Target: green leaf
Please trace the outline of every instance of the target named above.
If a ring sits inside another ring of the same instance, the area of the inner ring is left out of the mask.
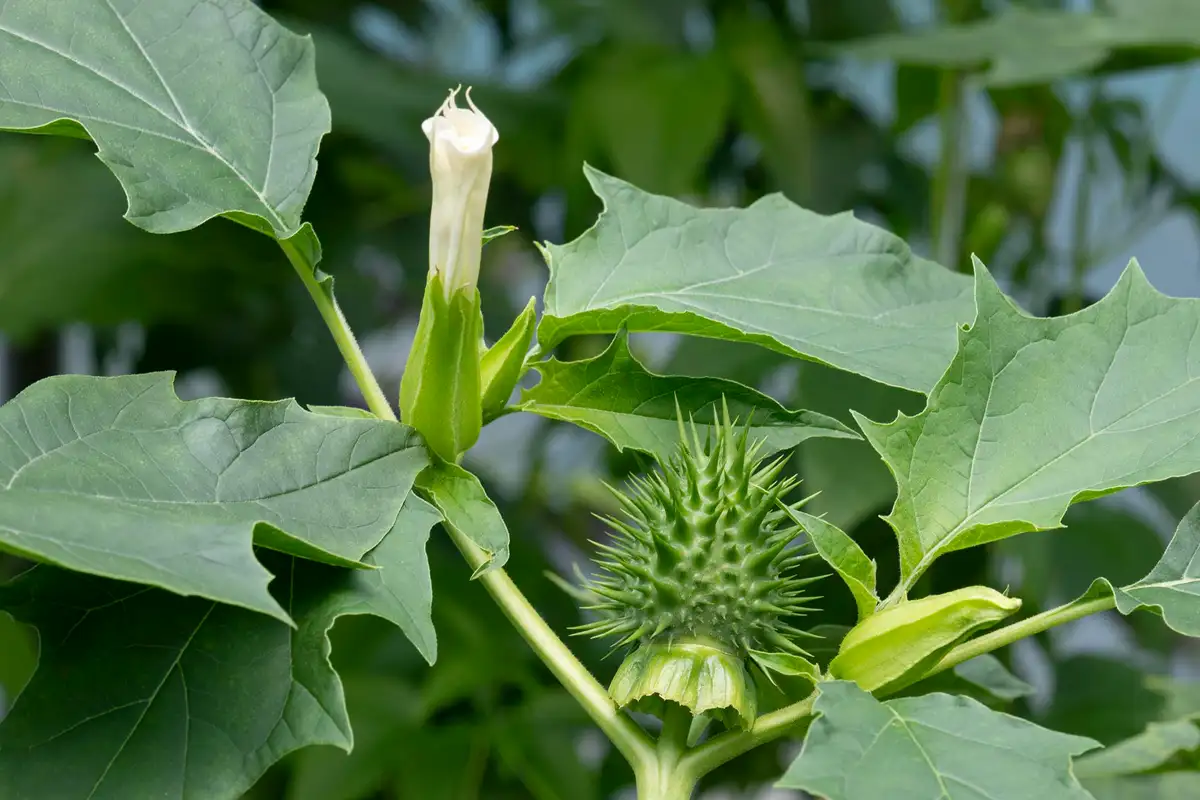
[[[1123,488],[1200,470],[1200,441],[1193,434],[1200,412],[1200,385],[1193,379],[1194,335],[1200,320],[1200,301],[1169,298],[1153,290],[1134,261],[1105,299],[1075,315],[1046,319],[1028,317],[1004,296],[983,265],[976,261],[977,321],[959,335],[959,353],[920,414],[881,424],[856,416],[865,436],[886,461],[898,483],[898,498],[887,520],[895,530],[900,548],[902,580],[899,591],[907,590],[939,555],[1028,531],[1058,528],[1069,504]]]
[[[874,613],[878,602],[876,591],[876,565],[845,532],[825,520],[785,506],[788,514],[803,527],[814,547],[820,555],[839,575],[850,590],[855,600],[860,621]]]
[[[1196,504],[1181,521],[1172,539],[1158,564],[1143,578],[1135,583],[1115,590],[1117,607],[1124,615],[1140,608],[1152,608],[1160,612],[1169,628],[1189,636],[1200,637],[1200,504]]]
[[[1180,47],[1189,56],[1200,46],[1200,10],[1193,3],[1176,0],[1109,0],[1107,9],[1086,13],[1006,5],[999,14],[969,24],[944,26],[906,33],[887,34],[838,47],[841,53],[869,59],[882,58],[937,67],[986,67],[985,82],[995,86],[1043,83],[1095,69],[1120,50],[1171,46]]]
[[[37,643],[33,631],[4,612],[0,612],[0,719],[2,719],[13,698],[22,690],[36,669],[38,658]]]
[[[517,230],[517,226],[507,225],[495,226],[485,229],[482,233],[483,243],[486,244],[491,241],[499,238]]]
[[[525,370],[525,360],[532,341],[536,319],[536,297],[531,299],[506,333],[482,354],[480,361],[480,374],[482,390],[482,404],[484,419],[495,415],[503,410]]]
[[[1200,778],[1194,771],[1178,771],[1172,772],[1084,780],[1084,785],[1096,800],[1194,800],[1196,791],[1196,783]]]
[[[1144,731],[1130,738],[1099,751],[1087,754],[1076,762],[1076,775],[1085,782],[1093,779],[1149,772],[1165,765],[1179,754],[1200,749],[1200,729],[1193,720],[1177,720],[1169,722],[1150,722]]]
[[[920,696],[935,692],[967,696],[993,708],[1001,708],[1020,698],[1033,695],[1036,689],[1009,671],[999,659],[990,654],[983,654],[960,664],[953,668],[933,675],[904,688],[890,696],[901,697]]]
[[[1034,687],[1011,673],[998,658],[990,654],[984,654],[957,665],[952,672],[960,679],[982,689],[992,696],[999,700],[1011,701],[1034,694]]]
[[[823,683],[813,710],[820,715],[811,726],[800,755],[780,781],[781,787],[805,790],[831,800],[876,800],[883,797],[959,800],[1089,800],[1089,796],[1071,773],[1071,757],[1099,746],[1095,741],[1046,730],[1026,721],[991,710],[969,698],[938,694],[880,702],[850,682]]]
[[[830,417],[806,411],[789,411],[769,397],[736,382],[721,379],[657,375],[645,369],[629,350],[627,333],[622,330],[603,354],[587,360],[568,362],[552,360],[535,365],[542,376],[539,384],[523,392],[519,409],[546,417],[570,422],[604,436],[620,449],[635,449],[663,459],[676,453],[679,442],[679,412],[695,421],[699,430],[711,431],[718,420],[717,408],[724,398],[732,417],[751,423],[750,437],[765,440],[764,452],[784,451],[813,436],[855,438],[853,431]]]
[[[309,405],[308,410],[315,414],[338,417],[357,419],[378,419],[375,415],[368,410],[356,407],[340,406]]]
[[[490,560],[476,575],[502,567],[509,558],[509,534],[504,519],[476,476],[458,465],[442,462],[430,466],[418,476],[417,485],[427,500],[439,510],[445,523],[473,542],[489,554]]]
[[[171,373],[111,377],[59,376],[36,383],[0,410],[0,547],[73,570],[150,585],[260,611],[287,620],[285,612],[266,590],[270,575],[254,558],[251,542],[299,556],[353,566],[388,534],[427,458],[417,436],[407,427],[391,422],[331,417],[304,411],[292,401],[260,402],[214,398],[183,402],[173,393]]]
[[[328,105],[316,85],[312,43],[285,30],[248,0],[162,0],[152,3],[70,0],[46,4],[38,0],[10,0],[0,21],[0,69],[5,85],[0,90],[0,129],[90,137],[98,145],[98,155],[120,179],[130,202],[125,217],[155,234],[188,230],[217,215],[225,215],[282,240],[299,230],[301,212],[315,176],[318,145],[330,124]]]
[[[351,675],[342,673],[346,704],[354,735],[354,748],[349,753],[330,747],[310,747],[297,754],[288,788],[287,800],[364,800],[377,794],[385,785],[394,766],[396,754],[419,729],[419,700],[415,688],[395,677],[371,674]]]
[[[893,385],[925,391],[935,384],[954,355],[954,325],[971,319],[972,307],[968,279],[915,256],[901,239],[844,213],[827,218],[799,207],[775,193],[744,209],[697,209],[670,198],[649,194],[588,167],[584,173],[606,207],[595,226],[570,244],[545,246],[550,275],[538,337],[544,350],[575,334],[612,333],[624,326],[631,331],[671,331],[714,338],[753,342],[792,356],[804,356]]]
[[[239,797],[270,765],[290,752],[317,743],[349,750],[353,742],[339,678],[330,665],[328,632],[338,617],[350,614],[392,615],[394,597],[365,582],[395,569],[395,582],[401,584],[411,566],[380,556],[378,573],[340,569],[275,554],[270,561],[277,577],[277,597],[296,624],[295,629],[270,617],[199,598],[185,598],[156,589],[37,566],[0,592],[0,603],[40,630],[42,658],[39,670],[0,728],[0,796],[11,798],[128,798],[173,797],[200,800]],[[423,543],[436,516],[415,497],[390,538]]]
[[[1039,722],[1054,729],[1092,738],[1107,745],[1137,734],[1145,725],[1159,717],[1164,704],[1163,697],[1146,686],[1142,669],[1114,659],[1085,654],[1072,656],[1055,665],[1055,692],[1049,709],[1039,718]]]
[[[818,682],[821,676],[821,671],[818,665],[796,654],[781,652],[767,652],[755,650],[748,650],[750,657],[772,680],[771,671],[785,676],[802,677],[814,684]]]

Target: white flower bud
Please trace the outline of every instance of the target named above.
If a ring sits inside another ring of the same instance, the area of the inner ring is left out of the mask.
[[[447,299],[456,291],[474,291],[480,266],[484,213],[492,169],[492,149],[499,137],[496,129],[471,101],[469,87],[466,92],[468,109],[460,109],[456,103],[457,87],[432,117],[424,121],[422,128],[430,142],[430,169],[433,182],[433,199],[431,216],[429,252],[430,272],[440,274]]]

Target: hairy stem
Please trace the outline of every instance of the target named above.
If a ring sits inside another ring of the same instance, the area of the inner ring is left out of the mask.
[[[718,735],[690,751],[680,762],[680,768],[698,779],[720,766],[738,756],[762,745],[780,738],[796,730],[798,725],[811,717],[817,694],[815,689],[807,698],[759,717],[750,729],[742,731],[731,731]]]
[[[663,727],[658,740],[654,757],[635,772],[639,800],[689,800],[693,795],[699,776],[681,767],[681,761],[687,750],[687,741],[692,719],[690,711],[675,702],[666,702],[663,720]]]
[[[1111,609],[1115,607],[1115,597],[1110,593],[1106,596],[1095,598],[1083,597],[1062,606],[1038,614],[978,637],[954,648],[948,653],[928,672],[920,676],[924,678],[939,673],[978,656],[995,650],[1051,628],[1080,618]]]
[[[279,240],[279,244],[312,298],[372,413],[379,418],[395,421],[397,416],[369,366],[347,321],[332,295],[326,292],[314,275],[316,264],[310,264],[302,252],[289,240]]]
[[[521,635],[555,676],[584,709],[638,773],[657,759],[653,743],[631,718],[618,709],[606,690],[568,648],[532,606],[503,569],[491,569],[478,578]],[[487,561],[487,555],[464,535],[446,525],[450,536],[473,570],[479,570]]]

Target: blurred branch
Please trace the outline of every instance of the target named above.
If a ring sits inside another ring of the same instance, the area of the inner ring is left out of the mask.
[[[1062,312],[1068,314],[1081,310],[1084,302],[1086,275],[1092,262],[1090,257],[1089,234],[1091,223],[1092,180],[1097,166],[1096,147],[1094,139],[1093,111],[1100,98],[1099,84],[1092,82],[1088,97],[1077,117],[1082,154],[1082,161],[1074,211],[1072,243],[1071,276],[1069,288],[1063,303]]]

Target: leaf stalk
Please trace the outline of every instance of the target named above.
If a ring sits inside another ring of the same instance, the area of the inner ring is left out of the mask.
[[[316,264],[310,264],[302,252],[290,240],[277,240],[280,246],[311,296],[371,412],[381,419],[396,421],[397,416],[370,367],[344,315],[331,294],[326,293],[315,277]]]

